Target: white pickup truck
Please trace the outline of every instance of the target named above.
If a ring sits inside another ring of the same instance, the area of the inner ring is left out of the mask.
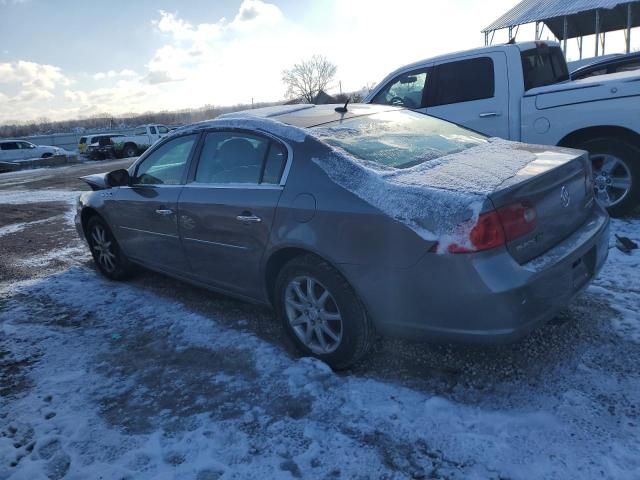
[[[121,136],[112,139],[114,151],[117,156],[124,157],[133,157],[138,155],[144,151],[159,139],[167,135],[170,131],[166,126],[154,124],[155,125],[142,125],[135,128],[133,135]]]
[[[366,96],[365,102],[403,106],[462,125],[490,136],[536,144],[557,145],[588,150],[592,161],[597,198],[614,215],[622,215],[631,211],[640,201],[640,71],[635,71],[598,76],[570,82],[565,58],[558,43],[549,42],[528,42],[493,46],[428,59],[400,68],[389,75]]]

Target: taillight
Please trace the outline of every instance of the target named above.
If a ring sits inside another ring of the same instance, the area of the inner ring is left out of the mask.
[[[523,236],[535,230],[536,226],[537,216],[535,208],[527,202],[523,202],[506,206],[480,215],[476,223],[469,232],[469,241],[467,245],[452,244],[446,249],[450,253],[468,253],[492,249],[503,245],[507,242]]]
[[[504,232],[497,211],[492,211],[480,215],[476,223],[469,232],[469,246],[454,244],[449,245],[447,249],[449,253],[466,253],[491,249],[504,244],[505,240]]]
[[[523,202],[503,207],[497,210],[501,222],[504,229],[505,236],[507,241],[513,240],[523,236],[531,232],[536,228],[537,216],[535,208],[527,202]]]

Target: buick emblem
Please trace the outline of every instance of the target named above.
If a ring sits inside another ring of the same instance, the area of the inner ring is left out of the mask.
[[[562,205],[566,208],[570,205],[570,195],[566,187],[567,186],[562,186],[561,190],[561,194],[560,196]]]

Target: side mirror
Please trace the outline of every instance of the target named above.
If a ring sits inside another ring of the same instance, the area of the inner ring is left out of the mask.
[[[129,172],[125,169],[119,169],[106,174],[106,183],[109,187],[113,187],[128,186],[130,181]]]

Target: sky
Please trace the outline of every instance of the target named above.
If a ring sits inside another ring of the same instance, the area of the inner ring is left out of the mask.
[[[0,123],[21,122],[45,118],[55,120],[83,117],[104,113],[116,115],[124,113],[195,108],[204,106],[273,101],[284,98],[285,88],[281,81],[282,70],[315,54],[321,54],[337,65],[337,74],[330,90],[356,91],[376,83],[393,70],[405,64],[435,55],[482,46],[485,39],[480,30],[515,5],[517,0],[457,0],[453,1],[405,0],[196,0],[189,1],[137,0],[86,1],[81,0],[0,0]],[[519,39],[528,40],[534,33],[521,32]]]

